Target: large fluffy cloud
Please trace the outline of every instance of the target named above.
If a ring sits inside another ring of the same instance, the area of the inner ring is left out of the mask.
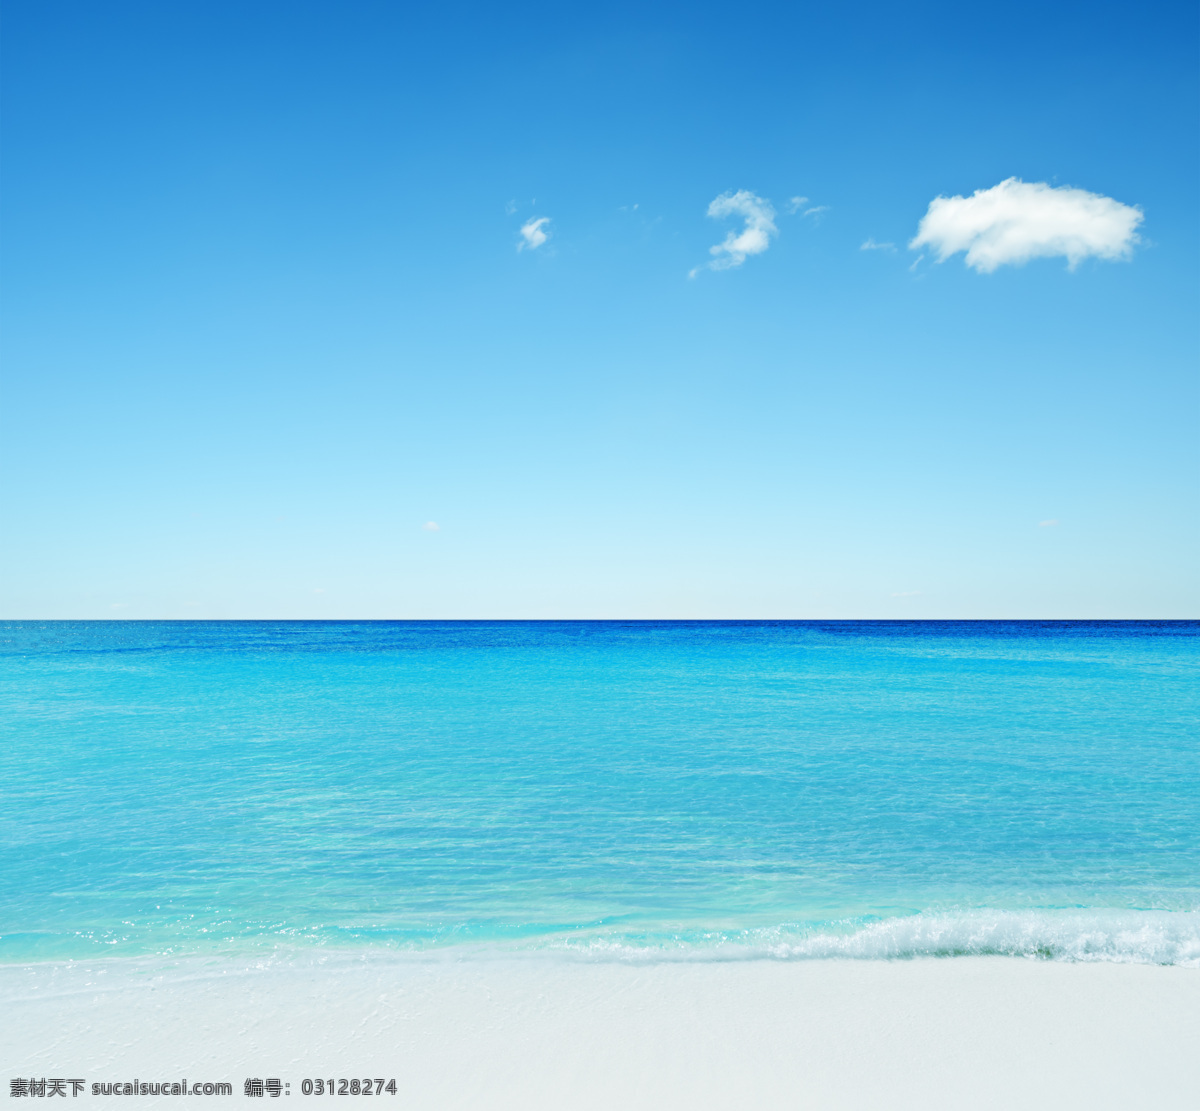
[[[1071,269],[1090,255],[1104,259],[1127,258],[1139,239],[1135,231],[1144,218],[1141,210],[1104,196],[1076,188],[1053,186],[1010,178],[991,188],[978,190],[971,196],[936,197],[930,204],[909,247],[915,249],[925,247],[936,253],[939,262],[963,250],[966,264],[981,272],[991,272],[1003,264],[1020,265],[1035,257],[1065,256]]]
[[[712,201],[706,214],[713,219],[739,215],[745,222],[741,231],[731,231],[723,242],[710,248],[713,259],[706,266],[711,269],[720,270],[741,266],[747,257],[767,251],[771,237],[778,234],[774,221],[775,211],[770,202],[747,190],[722,194]],[[702,267],[697,267],[690,273],[693,277]]]

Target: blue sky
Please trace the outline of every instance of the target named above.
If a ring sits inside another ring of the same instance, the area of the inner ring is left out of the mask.
[[[1194,5],[786,5],[422,6],[371,2],[107,3],[9,0],[5,36],[3,511],[3,617],[1178,617],[1197,615],[1197,104]],[[935,197],[970,197],[1010,179],[1085,192],[1141,223],[1113,251],[1002,262],[988,271],[910,244]],[[725,269],[703,268],[745,215],[707,216],[716,198],[741,191],[771,208],[764,249]]]

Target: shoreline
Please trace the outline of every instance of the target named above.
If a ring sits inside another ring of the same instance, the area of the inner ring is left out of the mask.
[[[455,959],[260,963],[189,958],[176,961],[120,959],[0,966],[0,1041],[10,1076],[86,1076],[91,1102],[119,1102],[120,1097],[91,1096],[90,1083],[162,1076],[231,1083],[239,1101],[246,1077],[280,1077],[303,1105],[304,1078],[369,1076],[398,1081],[391,1105],[410,1107],[712,1108],[790,1106],[830,1108],[1192,1107],[1200,1080],[1200,970],[1171,966],[973,956],[895,960],[839,959],[629,963],[554,959]],[[170,1106],[161,1095],[142,1106]]]
[[[226,966],[244,962],[250,967],[336,963],[539,959],[634,963],[838,959],[941,959],[982,956],[1200,967],[1200,909],[1135,909],[1126,907],[1006,908],[981,906],[969,908],[938,908],[903,914],[719,928],[681,922],[646,923],[632,933],[586,926],[533,929],[526,933],[475,937],[451,931],[402,944],[380,943],[378,927],[373,941],[365,943],[349,931],[338,940],[263,935],[225,938],[204,928],[172,937],[164,930],[156,939],[163,949],[130,949],[128,936],[97,944],[81,955],[18,954],[0,944],[0,969],[22,966],[48,968],[112,962],[162,969],[179,963],[197,967],[214,960]],[[196,947],[197,936],[207,938],[207,948]]]

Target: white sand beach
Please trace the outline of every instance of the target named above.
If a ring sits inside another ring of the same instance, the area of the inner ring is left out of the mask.
[[[86,1077],[91,1104],[121,1103],[121,1098],[90,1095],[91,1082],[168,1078],[230,1082],[240,1103],[245,1077],[279,1077],[289,1086],[291,1106],[310,1102],[301,1092],[304,1078],[378,1077],[397,1080],[397,1095],[379,1102],[409,1108],[613,1108],[678,1109],[787,1107],[833,1109],[1196,1108],[1200,1099],[1200,971],[1189,968],[991,958],[893,960],[754,961],[636,964],[501,959],[382,961],[257,968],[195,962],[164,969],[121,960],[0,969],[5,1077]],[[138,1106],[173,1106],[177,1098],[143,1096]]]

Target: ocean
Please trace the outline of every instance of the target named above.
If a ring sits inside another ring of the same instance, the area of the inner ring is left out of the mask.
[[[707,960],[1008,954],[1053,959],[1200,965],[1200,622],[561,621],[557,622],[8,622],[0,625],[4,739],[0,754],[0,963],[255,954],[551,954],[579,960]]]

